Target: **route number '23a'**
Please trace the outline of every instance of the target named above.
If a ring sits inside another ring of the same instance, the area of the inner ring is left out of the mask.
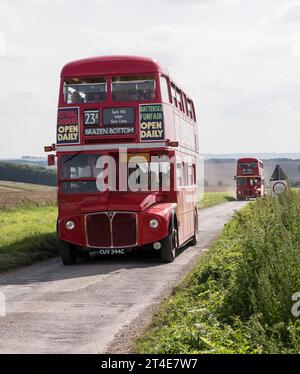
[[[99,125],[100,121],[100,119],[99,110],[86,110],[88,111],[84,111],[84,125],[89,126],[95,126]]]

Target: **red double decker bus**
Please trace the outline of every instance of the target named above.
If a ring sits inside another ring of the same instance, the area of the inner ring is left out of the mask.
[[[48,155],[49,161],[57,157],[58,173],[58,219],[57,226],[60,256],[64,264],[73,264],[80,253],[88,254],[93,251],[106,254],[123,253],[147,246],[161,253],[161,258],[168,263],[174,260],[177,248],[188,242],[196,243],[198,220],[196,204],[197,196],[197,165],[199,154],[197,123],[193,101],[170,77],[168,71],[151,58],[128,56],[108,56],[85,59],[69,63],[62,68],[57,123],[57,138],[55,146],[45,147],[47,151],[55,150],[56,154]]]
[[[249,200],[247,199],[263,196],[265,193],[264,170],[264,166],[262,161],[256,158],[240,158],[237,162],[237,174],[235,178],[236,180],[236,194],[237,200]]]

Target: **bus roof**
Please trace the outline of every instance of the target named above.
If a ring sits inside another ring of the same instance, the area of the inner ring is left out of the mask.
[[[249,158],[241,158],[237,160],[238,163],[243,162],[259,162],[263,163],[263,161],[257,158],[251,157],[247,157]]]
[[[74,61],[66,64],[63,68],[61,73],[61,77],[91,76],[102,74],[105,75],[115,74],[154,73],[158,72],[169,75],[167,69],[163,68],[158,62],[151,58],[136,56],[115,55],[113,56],[109,56],[93,57]]]

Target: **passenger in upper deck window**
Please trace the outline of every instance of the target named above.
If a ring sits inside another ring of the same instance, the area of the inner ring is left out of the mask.
[[[93,103],[97,101],[96,98],[96,94],[94,93],[89,93],[91,92],[87,93],[86,92],[85,101],[85,102],[89,103]]]
[[[82,97],[80,95],[77,91],[74,91],[72,94],[71,99],[71,103],[74,104],[82,103],[83,101]]]
[[[136,91],[131,91],[133,92],[129,92],[129,101],[139,101],[140,99],[140,94]]]
[[[153,100],[155,97],[155,91],[151,90],[143,90],[142,92],[141,90],[141,95],[140,100],[142,101],[149,100]]]
[[[85,102],[89,103],[104,102],[106,97],[106,93],[104,92],[95,92],[93,93],[91,92],[86,94]]]

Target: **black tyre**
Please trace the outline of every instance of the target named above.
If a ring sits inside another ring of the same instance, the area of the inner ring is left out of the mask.
[[[176,229],[173,219],[170,225],[169,234],[166,238],[162,240],[161,245],[161,257],[162,261],[168,263],[173,262],[176,256],[176,252],[178,245],[178,232],[177,227]]]
[[[59,240],[59,254],[62,261],[64,265],[71,265],[75,263],[77,258],[77,247],[69,243]]]
[[[194,218],[194,236],[193,236],[191,241],[191,245],[195,246],[197,243],[197,238],[199,229],[198,228],[198,213],[199,212],[195,211]]]

